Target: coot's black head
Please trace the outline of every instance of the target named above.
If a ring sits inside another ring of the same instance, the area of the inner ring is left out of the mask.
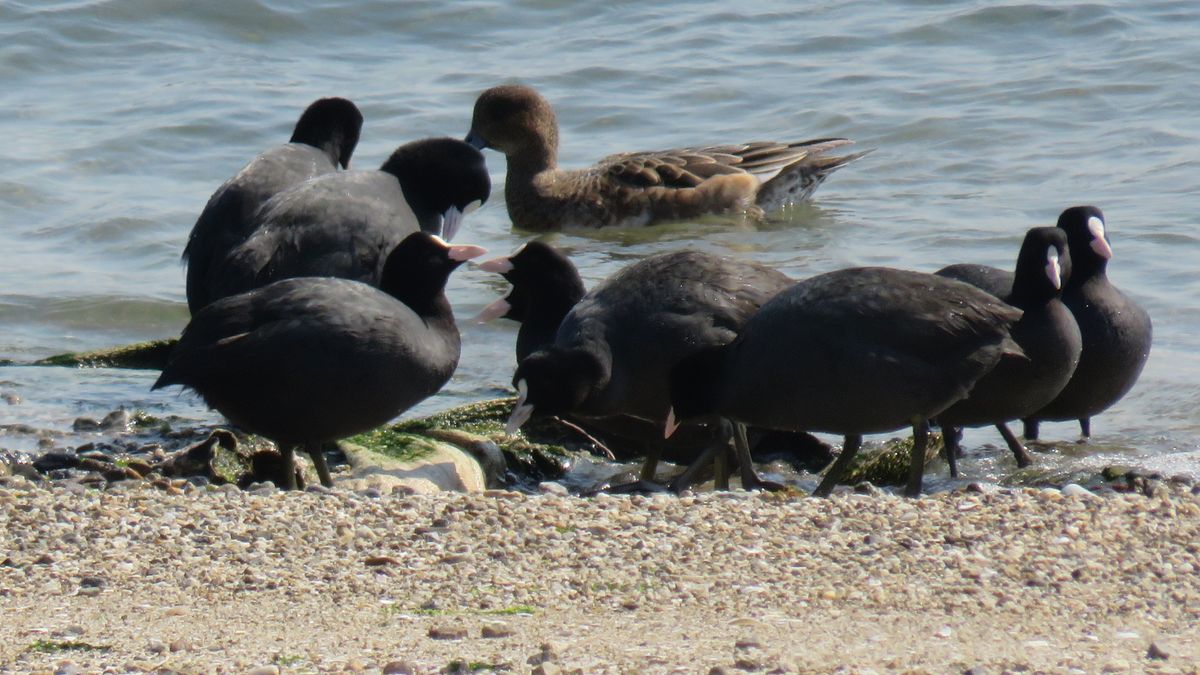
[[[1099,208],[1092,206],[1076,206],[1067,209],[1060,215],[1057,226],[1066,232],[1068,239],[1073,266],[1073,275],[1072,286],[1076,286],[1097,274],[1103,274],[1113,254],[1107,234],[1107,224],[1103,214]]]
[[[396,176],[400,183],[405,199],[416,216],[422,231],[440,235],[449,241],[455,236],[464,216],[485,203],[490,193],[490,178],[481,152],[463,141],[449,138],[432,138],[412,142],[399,147],[380,169]]]
[[[1025,301],[1046,301],[1059,295],[1062,289],[1069,281],[1072,271],[1072,266],[1067,234],[1063,229],[1056,227],[1040,227],[1030,229],[1025,236],[1017,261],[1012,290],[1013,301],[1021,305]]]
[[[451,246],[437,236],[422,232],[416,232],[405,238],[388,256],[384,264],[380,280],[380,289],[403,302],[419,314],[423,315],[440,308],[445,285],[451,272],[466,261],[484,254],[486,250],[480,247],[467,245]]]
[[[351,158],[359,140],[363,118],[362,114],[354,103],[344,98],[331,97],[319,99],[310,105],[301,116],[295,127],[290,141],[294,143],[303,143],[327,151],[331,160],[345,168],[349,168]]]
[[[481,270],[502,275],[513,286],[501,302],[494,303],[479,316],[481,320],[503,317],[522,322],[541,316],[554,319],[555,324],[582,298],[586,291],[577,269],[567,256],[557,249],[540,241],[532,241],[522,246],[514,255],[489,260],[477,265]]]
[[[606,376],[603,365],[597,356],[584,349],[552,346],[529,355],[521,361],[513,378],[513,383],[518,392],[518,401],[505,429],[512,434],[533,415],[565,415],[577,410],[588,398],[592,392],[605,384]]]
[[[692,421],[705,421],[715,415],[715,396],[717,383],[726,353],[730,347],[726,345],[705,348],[681,360],[670,371],[670,392],[671,410],[668,417],[666,434],[672,433],[676,424]]]

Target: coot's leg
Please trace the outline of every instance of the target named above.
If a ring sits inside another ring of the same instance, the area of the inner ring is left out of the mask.
[[[293,490],[297,489],[296,464],[294,460],[294,456],[295,446],[288,444],[280,444],[278,446],[282,459],[281,463],[283,472],[284,488],[289,490]]]
[[[661,446],[657,444],[652,444],[647,446],[647,451],[640,474],[640,481],[646,481],[653,482],[656,474],[657,466],[662,450]]]
[[[1080,428],[1081,430],[1081,435],[1084,440],[1090,438],[1090,417],[1084,417],[1079,419]]]
[[[306,444],[306,449],[313,462],[322,486],[329,488],[333,488],[333,484],[322,448],[321,443],[317,442],[310,442]]]
[[[717,452],[725,453],[724,445],[710,444],[685,470],[670,483],[669,488],[672,492],[679,493],[687,489],[695,482],[700,479],[708,465],[713,462]]]
[[[1024,426],[1023,435],[1026,440],[1034,441],[1038,440],[1039,430],[1039,420],[1031,418],[1027,418],[1022,421]]]
[[[770,481],[763,480],[757,473],[754,468],[746,431],[745,425],[739,422],[732,422],[734,442],[740,467],[740,473],[742,485],[745,490],[759,489],[771,491],[784,490],[786,486]]]
[[[944,457],[948,465],[951,478],[958,478],[959,474],[957,464],[957,460],[961,455],[961,446],[962,428],[945,425],[942,428],[944,442],[943,453]]]
[[[910,460],[909,476],[904,496],[915,497],[920,496],[923,480],[925,455],[928,441],[928,428],[925,420],[921,419],[913,422],[913,443]]]
[[[1024,468],[1032,464],[1033,460],[1027,449],[1016,437],[1003,421],[995,425],[1013,454],[1019,468]]]
[[[613,485],[602,490],[612,494],[651,494],[663,492],[666,488],[654,481],[655,475],[662,448],[659,444],[643,444],[645,456],[638,481]]]
[[[824,478],[813,493],[814,497],[828,497],[849,466],[861,446],[862,436],[858,434],[849,434],[844,437],[844,443],[842,451],[827,470]]]

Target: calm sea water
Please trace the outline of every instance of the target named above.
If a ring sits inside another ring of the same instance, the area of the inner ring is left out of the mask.
[[[955,261],[1011,266],[1025,228],[1052,224],[1062,207],[1091,202],[1105,209],[1115,253],[1110,276],[1148,308],[1155,322],[1155,350],[1137,388],[1094,424],[1095,444],[1042,456],[1050,466],[1075,467],[1118,462],[1200,474],[1200,289],[1196,199],[1200,168],[1200,9],[1194,2],[813,2],[633,2],[578,3],[543,0],[450,3],[329,0],[262,0],[233,3],[132,0],[0,2],[0,334],[0,356],[20,363],[51,354],[176,335],[186,321],[180,251],[193,221],[215,187],[261,149],[285,141],[299,112],[315,97],[338,94],[356,100],[367,118],[355,165],[376,167],[396,145],[422,136],[465,134],[477,92],[500,82],[519,81],[537,86],[555,103],[562,128],[562,164],[578,167],[612,152],[742,140],[848,136],[878,152],[835,175],[807,204],[758,229],[712,221],[632,232],[570,233],[550,237],[573,254],[589,283],[649,253],[689,246],[764,260],[797,277],[861,263],[931,270]],[[99,416],[122,405],[209,422],[219,418],[187,395],[148,391],[155,373],[18,367],[0,367],[0,391],[21,397],[21,404],[0,404],[0,421],[67,431],[76,416]],[[428,411],[504,392],[512,370],[513,325],[464,325],[463,365],[448,388],[417,411]],[[497,189],[489,204],[470,218],[460,238],[505,254],[524,240],[509,227],[502,201],[503,157],[488,153]],[[452,278],[449,295],[460,317],[470,317],[506,288],[478,270],[463,269]],[[967,461],[967,474],[1004,477],[1011,461],[997,449]],[[30,449],[32,438],[0,434],[0,448]],[[967,436],[969,449],[1000,440],[983,429]],[[1074,438],[1074,424],[1047,425],[1049,437]]]

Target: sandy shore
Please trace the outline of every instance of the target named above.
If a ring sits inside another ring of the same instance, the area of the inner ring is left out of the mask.
[[[0,672],[310,672],[315,671],[420,672],[758,672],[903,671],[1196,672],[1200,666],[1200,498],[1182,485],[1153,498],[1131,495],[1072,495],[1040,490],[945,493],[918,499],[842,494],[827,500],[741,493],[672,497],[578,497],[505,493],[375,497],[351,493],[245,493],[229,487],[174,494],[143,486],[107,492],[34,488],[10,478],[0,500]]]

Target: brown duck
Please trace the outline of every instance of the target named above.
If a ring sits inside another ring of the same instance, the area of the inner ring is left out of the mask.
[[[555,114],[549,102],[530,86],[501,85],[483,92],[476,101],[471,128],[466,140],[480,149],[492,148],[506,154],[508,168],[504,195],[514,227],[529,230],[549,230],[567,227],[592,228],[613,226],[630,227],[698,217],[708,214],[743,213],[755,217],[808,198],[830,173],[870,151],[831,157],[824,153],[853,142],[847,139],[833,138],[786,143],[762,142],[611,155],[586,169],[564,170],[557,166],[558,130]]]

